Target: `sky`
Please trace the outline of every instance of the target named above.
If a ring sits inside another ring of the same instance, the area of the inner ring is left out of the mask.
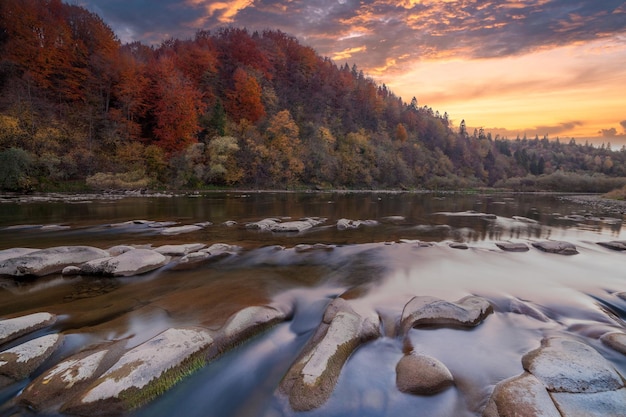
[[[85,7],[101,16],[123,42],[139,41],[155,45],[168,38],[191,39],[198,29],[211,30],[226,26],[244,27],[250,30],[278,29],[297,38],[302,44],[313,47],[321,56],[330,57],[337,65],[354,64],[379,83],[386,85],[407,103],[415,96],[420,106],[428,106],[444,115],[446,111],[454,124],[464,119],[469,129],[478,128],[510,138],[520,136],[586,140],[620,146],[626,144],[626,1],[614,0],[243,0],[224,1],[203,0],[65,0]]]

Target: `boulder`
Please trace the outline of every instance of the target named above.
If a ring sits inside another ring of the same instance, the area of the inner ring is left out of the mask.
[[[153,250],[145,249],[134,249],[114,257],[109,257],[88,262],[80,266],[81,273],[89,275],[124,276],[130,276],[142,274],[164,266],[169,260],[169,258]]]
[[[248,223],[244,226],[248,229],[259,230],[263,231],[266,230],[270,230],[271,227],[279,222],[279,220],[274,218],[269,218],[254,222]]]
[[[182,257],[177,265],[175,265],[173,269],[179,270],[180,269],[188,269],[197,267],[205,264],[212,263],[236,254],[242,250],[240,246],[217,243],[196,252],[192,252]]]
[[[579,253],[574,244],[568,242],[560,241],[544,241],[540,242],[533,242],[532,246],[544,252],[565,255],[574,255]]]
[[[154,249],[157,252],[167,256],[183,256],[195,251],[202,249],[207,245],[200,243],[195,243],[193,244],[167,245],[160,246]]]
[[[552,400],[544,385],[535,377],[528,373],[523,374],[503,381],[497,384],[489,399],[486,407],[483,413],[483,417],[506,417],[510,416],[525,417],[562,417]]]
[[[404,335],[413,327],[428,326],[474,327],[481,323],[487,316],[493,312],[493,308],[489,302],[484,298],[473,296],[468,296],[454,303],[428,296],[416,296],[405,305],[402,315],[401,322],[401,328]]]
[[[451,242],[453,243],[449,243],[449,247],[454,249],[458,249],[465,250],[469,249],[468,245],[466,243],[456,242]]]
[[[342,301],[331,303],[323,322],[299,358],[284,377],[280,385],[280,390],[288,396],[291,407],[296,411],[308,411],[319,407],[329,399],[333,391],[343,366],[347,359],[362,343],[380,336],[380,325],[378,317],[363,317],[354,311],[344,299],[337,299]]]
[[[608,346],[614,350],[626,355],[626,333],[620,332],[611,332],[603,335],[600,339],[604,344]]]
[[[522,359],[523,368],[532,374],[545,385],[550,392],[588,393],[619,390],[624,387],[624,383],[620,375],[611,364],[595,350],[587,345],[572,339],[561,337],[554,337],[542,340],[541,346],[537,349],[526,354]]]
[[[24,335],[54,324],[57,320],[57,316],[46,312],[42,312],[14,318],[0,320],[0,345],[18,338]]]
[[[12,348],[0,352],[0,376],[5,377],[0,379],[0,385],[22,380],[27,377],[33,372],[53,353],[63,340],[63,336],[59,334],[49,334],[26,342]]]
[[[495,243],[498,248],[504,251],[511,252],[524,252],[529,251],[529,247],[524,243],[501,242],[500,242],[496,242],[498,243]]]
[[[84,393],[76,397],[62,408],[63,413],[95,416],[102,415],[120,415],[148,402],[171,387],[186,375],[200,368],[206,363],[205,352],[213,342],[213,337],[207,330],[196,328],[171,328],[126,353],[108,370],[93,382]]]
[[[396,384],[399,390],[406,393],[421,395],[429,395],[436,394],[451,386],[454,382],[453,376],[445,365],[438,360],[430,356],[413,352],[401,358],[396,367]]]
[[[27,275],[42,276],[60,272],[66,267],[72,265],[76,266],[89,261],[97,259],[101,259],[109,256],[108,252],[97,248],[86,246],[61,246],[32,252],[23,256],[16,257],[0,262],[0,275],[23,276]]]
[[[625,251],[626,249],[626,241],[611,241],[607,242],[597,242],[598,245],[614,250],[619,251]]]

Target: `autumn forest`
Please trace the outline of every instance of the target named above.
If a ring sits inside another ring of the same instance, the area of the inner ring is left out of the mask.
[[[463,121],[456,122],[411,98],[407,102],[370,78],[354,64],[338,63],[323,57],[288,34],[273,29],[254,33],[242,28],[227,27],[213,32],[198,31],[192,39],[170,39],[155,47],[138,43],[122,44],[99,16],[81,7],[56,0],[3,0],[0,4],[0,189],[14,191],[81,189],[107,189],[241,187],[278,189],[331,188],[455,189],[481,187],[499,187],[518,190],[606,191],[626,185],[626,150],[578,143],[574,139],[493,137],[481,129],[468,129]]]

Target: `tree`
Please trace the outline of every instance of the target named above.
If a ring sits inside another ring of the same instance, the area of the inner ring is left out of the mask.
[[[225,94],[227,99],[225,107],[228,113],[233,120],[237,122],[243,119],[246,119],[253,123],[265,116],[265,110],[261,99],[262,95],[262,90],[255,77],[251,76],[242,68],[238,68],[233,75],[233,88]]]
[[[184,149],[197,140],[196,136],[199,130],[199,114],[204,113],[204,105],[201,100],[201,94],[194,88],[192,83],[183,76],[175,67],[173,60],[168,57],[163,57],[155,63],[155,71],[153,77],[153,82],[155,91],[154,114],[156,121],[154,132],[157,139],[157,144],[170,154]]]
[[[296,183],[304,169],[304,165],[301,158],[301,143],[299,137],[299,129],[288,110],[283,110],[272,117],[269,122],[265,135],[267,152],[265,156],[268,163],[268,171],[272,178],[275,184],[288,185],[292,185]]]

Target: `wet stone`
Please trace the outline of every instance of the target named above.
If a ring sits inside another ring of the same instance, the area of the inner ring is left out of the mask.
[[[54,324],[57,320],[57,316],[46,312],[42,312],[13,318],[0,320],[0,345],[18,338],[24,335]]]
[[[184,225],[182,226],[178,226],[168,227],[161,230],[161,234],[166,235],[175,235],[195,232],[203,229],[205,227],[198,225]]]
[[[624,383],[620,375],[611,364],[595,350],[587,345],[572,339],[561,337],[556,337],[543,340],[540,348],[530,352],[523,357],[522,362],[524,369],[531,373],[545,385],[550,392],[589,393],[618,390],[624,387]]]
[[[39,249],[25,248],[10,248],[12,249],[0,250],[0,262],[13,258],[23,256],[39,251]]]
[[[575,394],[569,393],[551,393],[551,396],[561,413],[563,417],[624,417],[626,414],[626,389],[620,389],[615,391],[611,391],[591,393],[579,393]]]
[[[362,226],[374,226],[378,225],[378,222],[374,220],[352,220],[343,218],[338,220],[336,226],[338,230],[343,230],[356,229]]]
[[[540,242],[533,242],[532,246],[544,252],[563,255],[574,255],[579,253],[574,244],[568,242],[560,241],[544,241]]]
[[[449,244],[449,247],[455,249],[465,250],[469,249],[468,245],[465,243],[455,242],[453,242]]]
[[[440,392],[453,385],[454,381],[453,376],[445,365],[435,358],[421,354],[411,353],[401,358],[396,367],[396,384],[399,390],[403,392],[419,395],[432,395]]]
[[[202,249],[207,245],[200,243],[191,243],[193,244],[170,245],[163,245],[153,249],[157,252],[167,256],[183,256],[195,251]]]
[[[525,252],[529,251],[529,247],[526,244],[522,243],[502,242],[498,242],[496,243],[495,243],[497,247],[504,251],[511,252]]]

